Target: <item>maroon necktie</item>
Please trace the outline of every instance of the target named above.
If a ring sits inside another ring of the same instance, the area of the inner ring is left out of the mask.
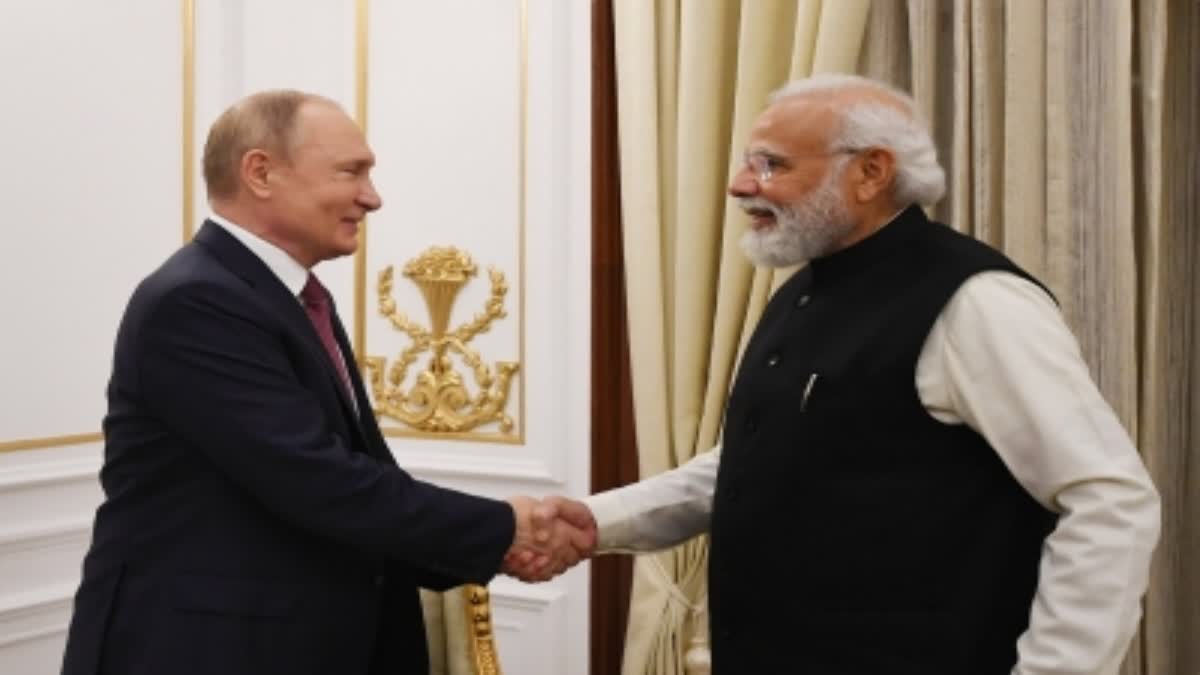
[[[350,378],[346,368],[346,364],[336,342],[332,327],[332,306],[329,294],[314,274],[309,273],[306,284],[300,294],[305,310],[334,366],[341,378],[351,401],[355,400]]]

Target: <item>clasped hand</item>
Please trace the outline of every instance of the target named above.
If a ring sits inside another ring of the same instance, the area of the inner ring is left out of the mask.
[[[591,511],[581,502],[560,497],[550,497],[540,501],[530,497],[515,497],[508,500],[514,511],[516,522],[516,532],[513,544],[503,560],[502,572],[528,582],[547,581],[594,554],[597,541],[597,526]]]

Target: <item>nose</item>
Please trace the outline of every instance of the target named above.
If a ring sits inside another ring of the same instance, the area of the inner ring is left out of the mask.
[[[376,190],[371,180],[367,179],[363,188],[360,192],[358,200],[360,206],[369,212],[377,210],[382,206],[382,201],[381,197]]]
[[[757,181],[748,167],[744,167],[734,175],[728,187],[728,193],[732,196],[738,198],[743,198],[755,196],[759,193],[760,187]]]

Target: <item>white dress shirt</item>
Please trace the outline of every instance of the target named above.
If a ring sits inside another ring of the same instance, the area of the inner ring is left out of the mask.
[[[208,219],[218,225],[241,243],[259,258],[284,285],[299,302],[299,296],[307,282],[309,270],[293,258],[283,249],[225,218],[213,212]]]
[[[1094,384],[1074,338],[1051,298],[1033,283],[1007,272],[985,272],[966,280],[940,314],[924,344],[917,366],[916,383],[921,402],[933,417],[948,424],[965,424],[987,439],[1019,483],[1042,505],[1060,515],[1057,526],[1044,543],[1029,628],[1018,640],[1018,663],[1012,675],[1115,675],[1141,615],[1140,599],[1147,587],[1150,558],[1160,530],[1159,497],[1129,437]],[[675,469],[632,485],[585,498],[599,525],[599,552],[652,551],[671,547],[708,530],[720,453],[720,446]]]
[[[300,295],[307,282],[310,271],[281,248],[216,213],[211,213],[207,219],[218,225],[245,246],[267,266],[296,299],[299,303],[303,304]],[[347,373],[352,362],[338,347],[338,355],[342,360],[343,367]],[[358,402],[353,390],[347,390],[352,406],[358,411]]]

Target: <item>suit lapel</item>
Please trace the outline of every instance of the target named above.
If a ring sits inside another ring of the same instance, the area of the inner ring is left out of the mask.
[[[371,448],[342,380],[301,303],[256,255],[216,224],[206,221],[192,240],[211,251],[229,269],[240,277],[276,311],[287,327],[289,333],[298,337],[309,357],[325,371],[327,383],[340,403],[341,412],[351,422],[350,426],[358,433],[362,447]],[[362,388],[357,376],[357,368],[353,368],[353,353],[341,344],[343,339],[340,323],[333,312],[335,331],[353,381],[358,391]],[[361,405],[366,405],[367,400],[359,393]]]

